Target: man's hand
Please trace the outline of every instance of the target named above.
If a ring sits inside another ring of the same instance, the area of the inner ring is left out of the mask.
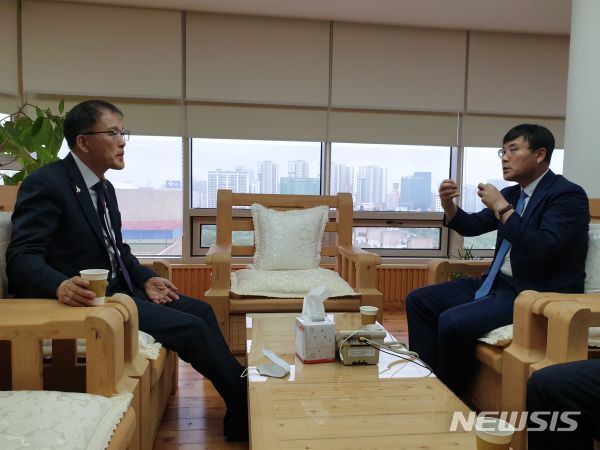
[[[80,307],[85,306],[93,306],[93,302],[95,298],[95,293],[87,288],[89,287],[89,281],[79,276],[75,276],[62,282],[56,290],[56,294],[58,301],[70,306]]]
[[[159,277],[154,277],[147,279],[144,285],[144,290],[149,299],[156,304],[166,304],[178,299],[177,288],[167,279]]]
[[[446,179],[441,182],[439,189],[439,193],[441,205],[448,220],[451,221],[457,212],[457,207],[453,200],[455,198],[460,196],[460,193],[456,184],[454,180]]]
[[[490,184],[478,183],[478,190],[477,194],[481,199],[485,206],[495,212],[505,207],[509,204],[503,196],[494,185]]]

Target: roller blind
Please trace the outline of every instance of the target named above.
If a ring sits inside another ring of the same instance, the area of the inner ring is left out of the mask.
[[[326,110],[303,108],[287,108],[230,105],[189,105],[187,109],[188,131],[190,136],[212,138],[267,139],[321,141],[326,139],[326,130],[327,114]]]
[[[332,106],[337,107],[400,109],[422,111],[462,111],[464,101],[464,83],[466,52],[466,32],[343,23],[335,23],[333,36],[332,77]]]
[[[0,113],[8,113],[6,114],[14,113],[18,109],[20,102],[18,97],[14,96],[0,94]]]
[[[467,103],[468,112],[502,114],[518,114],[538,116],[565,116],[568,64],[569,39],[566,37],[476,32],[472,32],[470,37]]]
[[[554,119],[541,117],[523,116],[486,116],[470,115],[465,118],[463,133],[463,138],[464,146],[469,147],[501,147],[503,136],[514,126],[525,123],[538,124],[547,127],[553,134],[556,142],[555,148],[564,148],[564,131],[565,123],[564,119]]]
[[[2,0],[0,3],[0,41],[2,44],[2,58],[0,66],[0,93],[12,95],[18,95],[18,78],[17,25],[17,0]]]
[[[141,99],[124,99],[103,97],[102,99],[111,102],[124,113],[124,126],[134,134],[139,135],[176,136],[182,136],[181,107],[177,101],[157,101]],[[50,107],[53,112],[57,112],[57,106],[62,97],[58,96],[38,95],[32,95],[29,100],[36,105],[43,108]],[[65,102],[65,113],[79,102],[90,99],[92,97],[66,97]]]
[[[179,12],[172,11],[65,3],[46,1],[23,0],[22,6],[23,34],[23,82],[25,91],[49,94],[87,95],[144,98],[179,98],[181,94],[181,20]]]
[[[257,17],[188,13],[186,33],[187,100],[194,100],[268,104],[326,106],[328,102],[329,62],[329,26],[328,22]]]
[[[457,140],[458,114],[431,114],[379,112],[331,111],[329,124],[330,128],[329,136],[331,141],[342,142],[430,145],[456,145]]]

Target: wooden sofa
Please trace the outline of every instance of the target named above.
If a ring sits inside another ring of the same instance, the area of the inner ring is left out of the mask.
[[[73,308],[60,304],[53,300],[37,300],[0,300],[0,340],[8,343],[9,360],[1,362],[9,369],[2,375],[9,378],[2,381],[9,390],[42,390],[44,386],[42,364],[42,339],[48,338],[61,339],[72,339],[85,337],[87,343],[86,350],[86,388],[84,392],[108,397],[123,392],[138,393],[139,381],[126,375],[123,353],[124,328],[122,315],[112,307]],[[130,406],[111,438],[109,449],[137,448],[135,441],[136,417],[133,406]]]
[[[328,206],[335,219],[326,224],[325,233],[328,242],[323,244],[321,256],[335,259],[334,270],[351,286],[358,296],[329,299],[325,302],[326,311],[358,311],[359,305],[373,305],[379,308],[378,320],[382,322],[383,294],[376,289],[376,267],[380,262],[380,257],[352,245],[352,196],[346,192],[333,196],[258,194],[234,193],[229,190],[219,190],[217,195],[216,244],[211,246],[206,256],[206,263],[211,266],[211,288],[205,293],[205,300],[212,306],[231,351],[237,354],[244,354],[246,342],[246,314],[260,312],[301,312],[303,298],[240,297],[231,293],[231,272],[232,258],[238,256],[252,257],[255,252],[254,246],[235,245],[232,239],[233,231],[254,231],[252,217],[234,217],[234,210],[257,203],[266,207],[284,211],[310,208],[322,205]]]

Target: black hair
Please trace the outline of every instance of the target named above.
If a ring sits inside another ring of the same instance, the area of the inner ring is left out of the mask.
[[[103,114],[107,111],[115,114],[122,118],[124,116],[120,109],[108,102],[101,100],[89,100],[80,103],[73,107],[67,114],[64,121],[63,129],[66,140],[70,149],[74,149],[77,136],[91,130]]]
[[[555,145],[555,140],[553,134],[545,127],[541,125],[531,124],[521,124],[514,127],[506,133],[503,139],[503,144],[516,139],[522,137],[524,141],[528,143],[531,150],[532,151],[542,148],[546,148],[546,155],[545,160],[549,165]]]

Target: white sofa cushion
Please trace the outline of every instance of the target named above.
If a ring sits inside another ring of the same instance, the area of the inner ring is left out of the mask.
[[[331,292],[330,297],[353,296],[358,295],[346,281],[341,278],[337,272],[328,269],[319,268],[304,270],[287,270],[269,271],[254,269],[243,269],[231,273],[231,291],[235,294],[245,296],[260,296],[284,298],[301,298],[313,288],[317,286],[326,286]]]
[[[584,290],[585,293],[600,293],[600,224],[589,224],[589,234],[588,253],[586,259],[586,266],[585,264],[586,276]]]
[[[0,396],[0,449],[70,449],[74,450],[89,449],[105,449],[110,441],[112,435],[127,410],[133,397],[131,393],[123,393],[110,398],[89,394],[48,391],[1,391]]]
[[[254,268],[261,270],[285,270],[316,269],[319,265],[321,258],[320,254],[325,226],[327,222],[329,209],[326,205],[305,209],[285,211],[278,211],[267,208],[259,204],[253,204],[251,208],[254,225],[254,239],[255,243]]]
[[[501,347],[503,348],[508,346],[512,341],[513,329],[513,325],[511,324],[493,330],[479,338],[479,341],[495,346]],[[589,338],[588,345],[592,347],[600,347],[600,327],[591,327],[589,331]]]
[[[147,359],[152,360],[158,359],[162,344],[158,342],[150,335],[142,331],[138,331],[139,343],[139,353]],[[76,347],[77,357],[81,358],[85,358],[86,354],[86,341],[82,338],[78,338],[76,341]],[[49,358],[52,356],[52,339],[42,339],[43,358]]]

